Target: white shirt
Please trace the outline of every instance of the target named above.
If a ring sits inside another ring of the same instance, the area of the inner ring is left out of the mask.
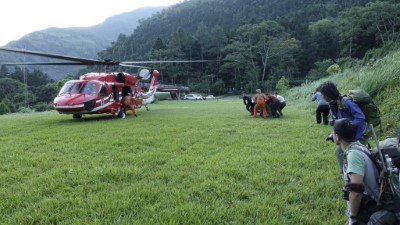
[[[286,102],[285,101],[285,100],[282,96],[278,95],[276,95],[276,96],[280,103]]]

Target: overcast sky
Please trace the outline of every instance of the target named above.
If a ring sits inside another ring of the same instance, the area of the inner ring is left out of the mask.
[[[141,7],[152,6],[171,6],[185,0],[6,0],[1,3],[0,24],[0,46],[4,46],[10,41],[19,39],[25,35],[35,31],[42,30],[51,27],[65,28],[67,27],[90,26],[102,23],[108,17],[126,12],[129,12]]]

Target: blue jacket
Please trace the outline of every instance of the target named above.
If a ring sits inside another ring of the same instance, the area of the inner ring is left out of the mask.
[[[342,118],[347,118],[351,120],[358,128],[356,136],[356,140],[358,140],[362,139],[364,132],[366,129],[367,125],[366,118],[359,106],[350,99],[349,99],[344,102],[344,106],[342,106],[346,109],[339,109],[337,100],[330,102],[330,106],[332,114],[332,120],[334,120]]]

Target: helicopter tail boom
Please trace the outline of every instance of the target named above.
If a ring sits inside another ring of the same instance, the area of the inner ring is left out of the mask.
[[[150,103],[154,101],[154,97],[155,91],[156,93],[158,79],[159,75],[159,71],[157,70],[153,70],[152,73],[153,76],[151,82],[149,89],[149,91],[143,94],[142,97],[144,101],[144,104],[146,104]]]

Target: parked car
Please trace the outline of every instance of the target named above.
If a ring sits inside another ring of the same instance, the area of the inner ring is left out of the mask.
[[[204,98],[207,100],[215,99],[216,98],[212,95],[209,95]]]
[[[187,100],[203,100],[203,97],[201,95],[195,94],[188,94],[184,96],[184,99]]]

